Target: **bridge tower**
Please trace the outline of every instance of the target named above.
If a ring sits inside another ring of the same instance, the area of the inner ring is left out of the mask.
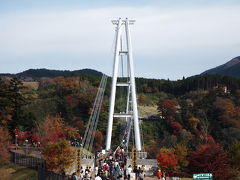
[[[139,124],[136,93],[135,80],[133,62],[132,50],[131,35],[130,31],[129,26],[134,24],[134,20],[123,19],[119,18],[118,20],[113,20],[112,22],[116,27],[115,47],[114,54],[114,59],[112,79],[112,83],[110,101],[109,113],[108,124],[106,144],[106,150],[110,150],[111,148],[112,129],[113,123],[113,118],[115,117],[126,118],[127,121],[133,122],[134,129],[135,143],[137,151],[141,151],[142,149],[140,134]],[[116,90],[117,87],[126,87],[128,92],[127,96],[126,112],[116,113],[114,111],[115,108]],[[126,56],[126,71],[128,72],[127,77],[127,82],[122,82],[118,81],[119,77],[119,68],[120,60],[122,56]],[[122,40],[123,35],[125,37],[125,41]],[[122,49],[123,45],[125,45],[125,50]],[[132,129],[130,127],[129,131]]]

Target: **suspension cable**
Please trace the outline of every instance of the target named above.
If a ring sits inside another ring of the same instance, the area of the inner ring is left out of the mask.
[[[102,83],[100,85],[98,92],[99,92],[96,98],[97,100],[95,105],[94,106],[92,120],[89,130],[87,138],[86,145],[85,145],[87,150],[89,150],[90,142],[94,132],[94,124],[96,124],[96,120],[98,115],[99,110],[100,112],[100,107],[102,100],[103,96],[102,95],[103,93],[102,92],[103,86],[105,82],[104,81],[106,80],[106,76],[104,74],[102,78]]]
[[[99,119],[100,112],[101,108],[104,95],[105,88],[107,83],[107,76],[105,76],[103,86],[101,89],[101,95],[99,99],[100,99],[99,105],[96,117],[96,119],[95,123],[93,127],[93,131],[90,142],[89,147],[89,151],[92,151],[92,148],[96,132],[97,126]]]
[[[84,135],[83,142],[83,146],[84,148],[90,146],[88,145],[90,140],[91,139],[89,139],[92,132],[94,121],[95,123],[96,112],[99,107],[99,103],[100,99],[99,99],[101,91],[99,90],[102,89],[104,81],[106,77],[106,75],[103,75],[99,86],[99,89],[96,96],[93,107],[88,123],[87,128]]]

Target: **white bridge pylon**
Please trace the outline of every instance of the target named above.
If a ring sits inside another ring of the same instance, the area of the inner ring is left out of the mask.
[[[112,129],[113,123],[113,117],[121,117],[125,118],[129,121],[133,121],[136,150],[141,151],[142,148],[140,135],[139,124],[137,104],[136,92],[135,81],[132,51],[131,36],[129,26],[130,25],[134,24],[134,20],[123,19],[119,18],[118,20],[113,20],[112,22],[116,27],[115,49],[114,56],[113,72],[112,79],[112,83],[110,101],[109,114],[106,145],[106,150],[110,150],[111,148]],[[127,107],[125,113],[115,113],[114,111],[116,94],[116,90],[117,86],[125,86],[128,88]],[[120,57],[127,55],[127,60],[128,82],[118,82],[119,63]],[[126,50],[122,51],[122,40],[123,32],[125,32],[126,42]]]

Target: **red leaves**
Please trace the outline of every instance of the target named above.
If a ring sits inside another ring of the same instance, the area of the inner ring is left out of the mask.
[[[17,135],[16,139],[17,138],[18,145],[19,144],[20,144],[24,142],[25,140],[29,140],[33,143],[38,143],[40,141],[40,137],[34,133],[34,129],[33,132],[23,131],[17,128],[18,129],[14,129],[13,132],[15,135],[15,136]]]
[[[180,133],[181,132],[183,128],[181,124],[179,122],[173,121],[175,122],[171,122],[171,126],[173,129],[173,134],[175,134],[175,135]]]
[[[160,114],[162,114],[162,116],[168,118],[166,119],[172,120],[177,110],[177,106],[179,105],[177,101],[170,99],[166,99],[164,100],[159,102],[158,107],[158,111],[159,109]]]
[[[78,104],[81,98],[81,94],[72,94],[66,97],[66,98],[68,105],[72,108],[76,107]]]
[[[229,178],[229,161],[227,157],[227,154],[219,144],[211,143],[213,144],[201,145],[197,151],[190,153],[189,160],[189,169],[190,169],[192,173],[213,173],[215,179],[224,180]]]
[[[174,152],[169,149],[162,148],[157,156],[157,160],[160,168],[163,169],[172,169],[176,167],[177,165],[177,157],[174,153]]]
[[[48,116],[42,124],[40,124],[39,132],[41,135],[41,139],[43,147],[43,152],[44,160],[45,158],[47,164],[47,168],[50,170],[58,171],[59,172],[70,166],[73,161],[74,153],[73,149],[66,139],[66,136],[71,136],[72,138],[76,136],[76,132],[78,134],[75,128],[66,128],[63,119],[59,116],[54,117],[52,116]]]
[[[63,170],[68,168],[71,164],[72,166],[74,155],[74,151],[70,144],[63,138],[55,142],[48,142],[44,147],[43,151],[43,155],[46,161],[46,163],[47,169],[59,172],[63,171]]]

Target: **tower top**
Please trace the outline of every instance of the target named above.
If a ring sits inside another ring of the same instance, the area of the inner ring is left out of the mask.
[[[119,21],[123,22],[121,23],[124,24],[128,21],[129,24],[132,25],[135,23],[135,20],[130,20],[127,18],[122,20],[120,17],[118,20],[112,20],[112,22],[114,25],[118,25]]]

